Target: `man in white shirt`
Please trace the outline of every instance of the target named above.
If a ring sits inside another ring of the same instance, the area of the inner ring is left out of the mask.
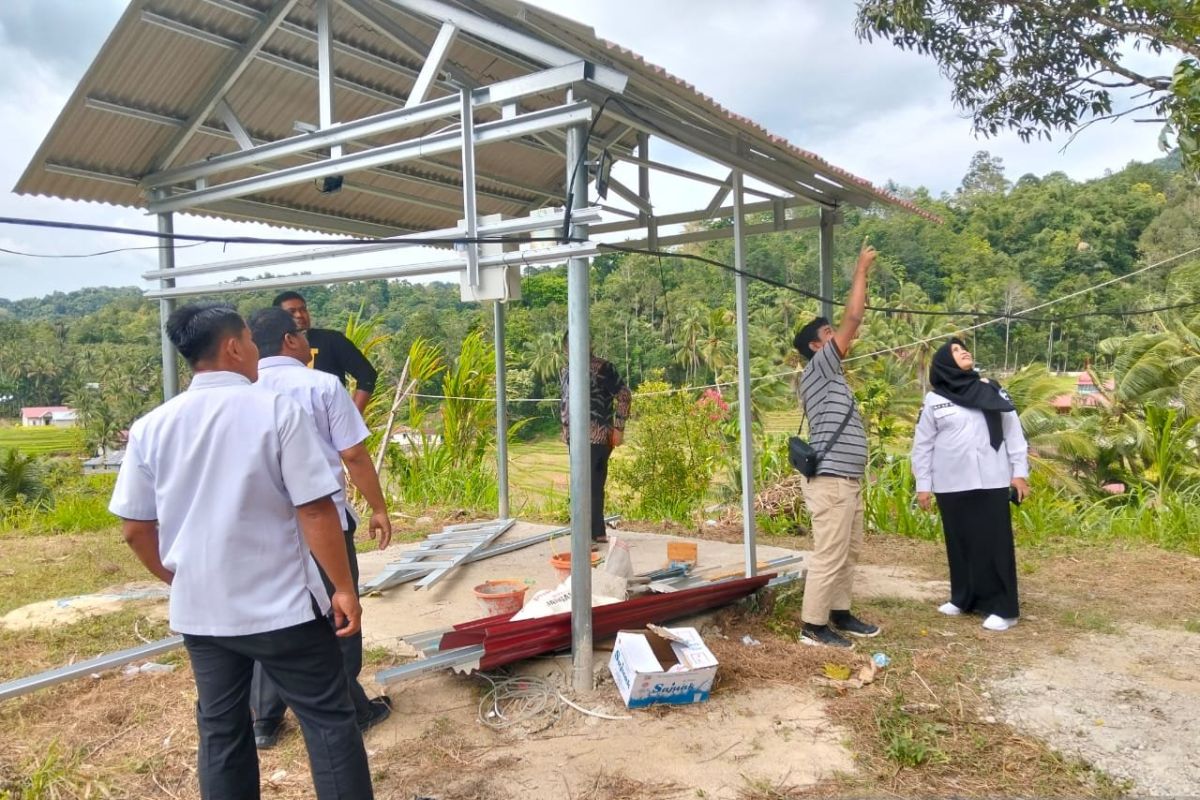
[[[122,518],[125,539],[148,570],[171,586],[170,626],[183,635],[197,686],[198,774],[202,799],[258,799],[260,777],[248,705],[253,664],[259,661],[297,714],[305,736],[316,794],[322,800],[371,798],[373,794],[365,750],[346,685],[337,638],[359,634],[361,612],[333,499],[340,486],[327,469],[312,419],[291,398],[251,385],[257,376],[258,351],[242,318],[229,306],[208,304],[181,306],[166,322],[167,335],[195,372],[189,389],[134,423],[109,509]],[[334,589],[331,597],[322,584],[316,562],[330,578]],[[325,614],[333,614],[337,634]]]
[[[371,538],[379,537],[380,550],[386,548],[391,538],[391,527],[381,486],[365,442],[370,433],[349,394],[335,376],[306,367],[310,347],[306,335],[287,311],[272,307],[252,314],[248,327],[260,354],[257,385],[294,398],[315,422],[327,470],[340,485],[333,499],[337,506],[354,585],[359,575],[354,538],[357,521],[346,499],[343,466],[372,509],[368,532]],[[390,715],[390,701],[385,695],[370,701],[358,680],[362,665],[362,633],[339,639],[351,698],[354,703],[359,727],[364,733]],[[270,679],[256,667],[251,696],[256,747],[266,749],[276,745],[286,707],[285,701]],[[328,588],[329,578],[321,574]]]

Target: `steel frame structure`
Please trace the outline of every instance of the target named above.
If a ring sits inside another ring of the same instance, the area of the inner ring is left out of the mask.
[[[122,99],[87,94],[82,101],[91,112],[141,120],[174,131],[146,174],[128,175],[93,165],[45,159],[38,165],[47,173],[142,189],[161,233],[171,234],[175,212],[202,212],[380,239],[380,243],[176,268],[173,240],[161,239],[158,269],[145,274],[164,321],[180,298],[266,288],[457,272],[469,287],[478,287],[483,270],[568,261],[569,405],[575,420],[588,415],[589,257],[601,251],[601,238],[626,235],[633,246],[655,248],[719,238],[734,238],[735,268],[744,269],[747,234],[818,228],[822,295],[832,292],[832,241],[842,204],[867,206],[881,194],[804,167],[779,144],[751,139],[733,116],[698,111],[671,88],[658,95],[644,84],[634,87],[623,70],[582,56],[577,32],[558,19],[528,7],[510,19],[489,4],[431,0],[315,0],[315,26],[296,17],[296,0],[276,0],[266,9],[243,0],[193,0],[238,16],[252,27],[239,41],[140,2],[130,11],[141,22],[231,54],[186,118]],[[561,220],[532,213],[565,200],[572,208],[571,243],[484,256],[475,242],[460,243],[455,252],[426,263],[337,270],[321,274],[180,286],[177,279],[375,252],[406,245],[405,237],[472,239],[554,228]],[[273,139],[244,125],[230,96],[249,66],[257,60],[317,82],[316,125],[297,122],[298,135]],[[461,225],[423,233],[286,202],[276,193],[305,182],[335,182],[342,190],[462,214]],[[746,276],[735,277],[740,446],[747,578],[755,574],[754,471],[750,424],[750,364]],[[477,169],[477,153],[497,143],[563,158],[563,194]],[[635,209],[607,222],[589,202],[588,161],[606,148],[615,159],[637,166],[637,187],[610,181],[614,192]],[[589,551],[590,468],[583,425],[572,426],[571,475],[572,557],[583,564]],[[589,571],[574,572],[573,646],[575,688],[590,689],[592,644]],[[656,216],[650,189],[652,172],[694,180],[704,205],[689,212]],[[485,85],[451,56],[463,40],[527,73]],[[407,97],[360,81],[336,68],[340,60],[354,60],[393,70],[414,82]],[[388,56],[337,35],[331,16],[351,14],[397,46],[402,54]],[[716,177],[650,158],[651,136],[697,154],[727,177]],[[339,122],[334,101],[339,91],[388,105],[393,109]],[[529,216],[490,225],[479,223],[479,198],[517,203]],[[189,163],[177,163],[197,134],[236,145],[238,149]],[[317,46],[316,66],[268,44],[278,32]],[[382,178],[456,191],[460,204],[378,184]],[[178,390],[177,359],[163,333],[163,386],[167,399]],[[497,438],[504,441],[506,425],[504,380],[497,380]],[[669,232],[663,228],[733,217],[730,227]],[[399,12],[435,31],[432,45],[396,20]],[[503,304],[495,308],[498,375],[503,376]],[[618,124],[604,139],[588,137],[600,113]],[[500,517],[508,517],[507,463],[501,465]],[[816,216],[789,216],[789,209],[814,205]],[[770,213],[768,222],[749,221],[746,215]],[[768,188],[746,187],[748,177]]]

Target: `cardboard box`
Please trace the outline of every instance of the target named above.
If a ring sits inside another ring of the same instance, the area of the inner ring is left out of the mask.
[[[641,708],[656,704],[688,704],[702,702],[708,699],[715,678],[718,662],[695,628],[662,628],[654,626],[644,630],[618,632],[609,668],[627,708]]]

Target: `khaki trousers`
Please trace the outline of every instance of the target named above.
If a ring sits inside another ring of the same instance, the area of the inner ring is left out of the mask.
[[[863,538],[863,512],[862,485],[861,480],[830,476],[817,476],[802,483],[803,496],[811,517],[814,544],[807,568],[801,616],[803,622],[814,625],[828,625],[830,610],[850,610],[854,568],[857,562]]]

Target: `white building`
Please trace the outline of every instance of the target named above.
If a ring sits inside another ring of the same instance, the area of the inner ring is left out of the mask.
[[[78,423],[78,414],[76,410],[65,406],[50,406],[46,407],[22,407],[21,412],[21,422],[23,427],[75,427]]]

